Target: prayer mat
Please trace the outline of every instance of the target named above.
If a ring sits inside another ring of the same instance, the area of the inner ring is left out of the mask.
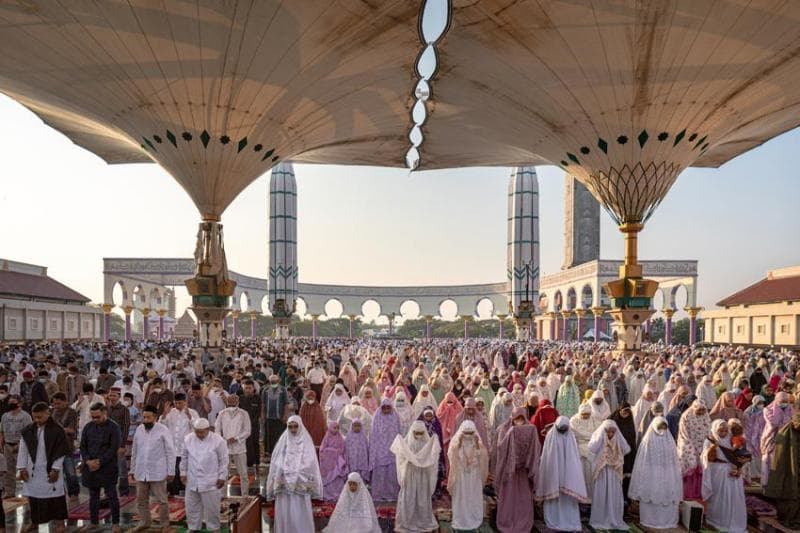
[[[184,497],[168,497],[168,504],[170,523],[177,523],[185,521],[186,517],[185,502]],[[160,519],[159,510],[160,505],[156,502],[150,504],[150,508],[151,522],[156,523]],[[133,521],[141,521],[137,511],[133,516]]]
[[[14,497],[12,498],[8,498],[3,500],[3,505],[5,513],[8,514],[13,513],[17,509],[28,504],[28,499],[25,497]]]
[[[241,479],[239,475],[233,475],[228,481],[229,486],[241,486]],[[257,480],[255,475],[249,472],[248,477],[250,486],[252,487],[257,485]]]
[[[75,520],[90,521],[90,516],[89,501],[86,500],[69,511],[68,518],[70,520]],[[108,504],[108,500],[104,498],[100,501],[99,520],[105,520],[111,516],[111,510]],[[135,495],[129,495],[127,496],[119,496],[120,509],[121,509],[137,499]]]
[[[746,495],[745,499],[748,512],[748,516],[755,517],[773,517],[777,516],[777,510],[773,505],[758,497],[750,495]]]

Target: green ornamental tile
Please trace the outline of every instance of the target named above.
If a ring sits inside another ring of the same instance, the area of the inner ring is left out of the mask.
[[[201,133],[200,137],[201,141],[203,144],[204,148],[207,148],[207,146],[210,140],[210,136],[208,132],[205,130]]]
[[[646,130],[642,130],[638,136],[637,139],[641,149],[645,145],[649,137],[649,135]]]
[[[172,143],[174,147],[177,147],[176,137],[175,136],[171,131],[167,130],[166,132],[166,136],[168,140]]]
[[[566,167],[570,165],[569,164],[567,161],[562,160],[560,163],[562,167]]]
[[[707,136],[708,135],[704,136],[700,139],[699,139],[695,145],[694,149],[696,149],[700,146],[706,141],[707,137]]]
[[[274,148],[267,151],[262,158],[261,161],[264,161],[273,155],[274,151]]]
[[[237,153],[239,153],[246,147],[248,142],[247,137],[243,137],[240,141],[239,140]]]
[[[683,130],[676,135],[673,145],[675,147],[682,140],[685,135],[686,131],[684,128]]]
[[[567,157],[576,164],[580,165],[580,163],[578,159],[575,155],[571,153],[567,153]]]
[[[598,146],[603,152],[607,154],[607,150],[608,146],[607,142],[603,139],[602,138],[598,138]]]

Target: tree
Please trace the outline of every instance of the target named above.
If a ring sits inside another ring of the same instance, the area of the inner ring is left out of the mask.
[[[115,313],[111,313],[110,318],[110,333],[109,338],[113,340],[125,340],[125,323],[124,319]]]
[[[650,323],[649,334],[649,338],[650,342],[657,342],[664,339],[665,335],[665,320],[661,317],[653,319]]]

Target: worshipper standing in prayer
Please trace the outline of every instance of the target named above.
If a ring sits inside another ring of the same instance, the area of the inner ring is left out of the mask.
[[[303,426],[302,420],[297,414],[288,418],[287,429],[276,444],[272,457],[267,478],[265,496],[267,500],[275,500],[275,514],[273,525],[275,533],[306,533],[315,531],[311,498],[320,499],[323,493],[322,480],[314,444],[309,434]]]
[[[691,500],[700,500],[702,483],[703,470],[700,458],[711,424],[705,403],[698,399],[692,403],[691,407],[684,412],[680,420],[677,444],[678,452],[681,464],[684,492],[684,499]]]
[[[326,398],[324,410],[327,422],[330,423],[338,420],[343,410],[349,403],[350,399],[344,387],[341,383],[336,383],[331,394]]]
[[[29,413],[22,410],[20,400],[18,396],[9,396],[8,406],[9,410],[0,417],[0,441],[3,445],[3,454],[6,461],[7,469],[4,480],[4,485],[3,494],[5,498],[16,497],[16,474],[17,456],[20,444],[21,434],[22,430],[33,422]]]
[[[199,418],[207,418],[211,408],[209,399],[204,394],[202,387],[198,382],[191,385],[191,392],[186,399],[188,407],[196,412]]]
[[[241,494],[244,496],[249,494],[249,476],[247,462],[246,442],[251,433],[250,417],[247,412],[238,406],[239,398],[237,394],[231,394],[226,398],[227,408],[222,410],[217,416],[216,429],[220,436],[225,440],[230,458],[236,467],[240,480]]]
[[[576,440],[570,425],[570,420],[565,416],[559,416],[554,425],[555,430],[548,433],[545,439],[535,485],[535,499],[543,502],[545,522],[548,528],[559,531],[582,531],[579,503],[589,503],[581,466],[581,461]]]
[[[256,473],[260,462],[259,434],[261,411],[261,398],[255,391],[255,384],[253,380],[248,378],[243,381],[243,393],[239,399],[239,407],[245,411],[249,415],[251,431],[245,443],[246,449],[246,462],[248,469],[253,468]]]
[[[510,420],[499,428],[494,481],[497,494],[497,527],[501,533],[529,533],[534,524],[533,487],[538,470],[540,458],[540,446],[537,428],[529,423],[525,409],[517,406],[512,413]]]
[[[626,453],[624,458],[623,473],[623,493],[627,503],[628,497],[628,489],[637,451],[637,433],[634,423],[635,419],[632,413],[632,409],[627,402],[623,402],[618,410],[611,415],[610,419],[615,422],[619,431],[622,435],[630,448],[630,452]]]
[[[474,423],[484,446],[485,447],[489,447],[489,439],[485,421],[483,415],[477,410],[477,401],[473,398],[467,398],[464,402],[464,409],[456,418],[455,427],[459,428],[463,422],[468,420]]]
[[[394,408],[400,418],[401,426],[401,434],[407,434],[408,430],[415,419],[413,407],[409,403],[405,393],[401,388],[394,394]]]
[[[370,479],[369,449],[367,436],[364,431],[361,419],[357,418],[351,420],[350,430],[345,439],[345,459],[348,472],[357,472],[365,481]]]
[[[763,415],[764,405],[764,398],[759,395],[752,397],[751,405],[744,410],[744,419],[745,437],[747,449],[752,455],[750,467],[751,476],[760,478],[761,474],[762,464],[760,442],[766,421]]]
[[[396,501],[400,489],[398,482],[395,457],[391,450],[391,446],[396,436],[401,435],[399,418],[393,407],[392,402],[389,398],[384,398],[372,421],[372,428],[369,438],[370,482],[373,499],[377,501]]]
[[[605,420],[610,416],[611,412],[608,402],[606,400],[602,391],[597,390],[592,393],[590,400],[590,404],[592,411],[592,415],[597,421],[601,422]]]
[[[580,403],[580,394],[578,389],[574,382],[572,375],[565,376],[563,384],[560,385],[556,398],[555,406],[560,414],[569,418],[577,414]]]
[[[639,444],[628,493],[629,498],[639,502],[640,523],[647,528],[658,529],[672,529],[678,527],[680,501],[683,499],[683,483],[679,458],[675,442],[668,430],[668,426],[665,418],[658,416],[653,419]]]
[[[456,396],[453,392],[448,392],[438,407],[436,414],[442,428],[443,445],[446,452],[450,440],[457,429],[456,424],[456,419],[463,409],[462,405]]]
[[[338,421],[340,433],[344,436],[348,434],[352,420],[357,418],[362,421],[362,429],[368,436],[371,426],[371,416],[367,410],[362,406],[360,397],[354,395],[351,399],[349,404],[343,409]]]
[[[593,454],[592,467],[592,476],[593,482],[590,524],[594,529],[617,530],[625,530],[629,529],[623,518],[625,502],[622,487],[624,458],[631,450],[628,444],[613,420],[605,420],[593,435],[588,445],[589,451]]]
[[[665,417],[664,406],[660,401],[655,401],[651,403],[650,407],[642,418],[640,422],[637,426],[637,442],[641,442],[653,419],[660,416]]]
[[[477,530],[483,522],[485,513],[485,504],[483,490],[488,474],[488,453],[486,444],[481,439],[476,426],[471,420],[465,420],[460,426],[453,438],[448,451],[449,469],[448,473],[447,488],[452,500],[452,514],[451,527],[456,530]]]
[[[120,402],[120,388],[112,387],[108,394],[108,416],[112,420],[120,427],[121,440],[120,447],[118,451],[118,472],[119,480],[118,491],[120,496],[127,496],[129,492],[128,473],[128,466],[126,456],[126,450],[127,442],[130,426],[130,413],[127,407]]]
[[[535,413],[531,419],[531,423],[536,426],[539,432],[539,436],[540,444],[543,445],[546,436],[559,416],[559,412],[552,406],[550,400],[546,399],[543,399],[538,402],[538,407]]]
[[[302,405],[299,411],[299,415],[304,425],[304,427],[311,437],[315,447],[319,447],[325,435],[327,428],[327,423],[325,413],[316,398],[315,392],[309,389],[305,393]]]
[[[437,478],[437,497],[442,491],[446,468],[445,453],[443,443],[441,426],[436,416],[433,408],[429,407],[424,409],[418,420],[422,421],[425,425],[429,435],[432,437],[436,436],[439,441],[441,450],[440,454]]]
[[[351,472],[347,478],[347,482],[342,489],[335,508],[327,524],[322,533],[378,533],[382,532],[371,496],[365,485],[364,481],[357,472]]]
[[[186,486],[185,503],[188,529],[192,531],[200,530],[204,521],[208,530],[217,531],[220,527],[220,503],[228,472],[228,450],[224,440],[219,434],[210,431],[210,424],[206,418],[198,418],[193,424],[194,432],[186,436],[180,466],[181,481]]]
[[[720,531],[725,531],[729,533],[743,533],[747,531],[747,510],[742,475],[739,467],[731,462],[733,454],[727,422],[723,420],[715,420],[711,425],[710,433],[706,434],[707,438],[703,455],[703,464],[702,495],[706,508],[706,521]]]
[[[167,482],[172,482],[174,476],[175,454],[174,439],[168,428],[164,425],[157,422],[157,409],[153,406],[145,406],[142,416],[143,421],[136,430],[133,440],[131,458],[131,467],[136,485],[137,507],[141,523],[144,528],[149,528],[151,524],[150,501],[151,494],[159,506],[159,520],[162,532],[166,533],[169,529],[169,510],[167,496]]]
[[[437,469],[440,447],[438,440],[429,435],[423,422],[414,420],[405,439],[400,435],[396,435],[390,449],[396,458],[397,475],[400,486],[396,509],[395,524],[395,531],[402,533],[427,532],[438,528],[438,523],[432,511],[432,496],[436,489]]]
[[[733,392],[723,392],[709,413],[712,421],[717,419],[728,420],[732,418],[736,418],[742,421],[744,420],[743,411],[736,406],[736,398]]]
[[[42,401],[32,407],[33,423],[22,429],[15,472],[19,471],[19,475],[23,482],[22,495],[27,497],[30,510],[30,520],[37,530],[40,524],[53,523],[56,532],[66,531],[64,522],[68,517],[62,474],[64,458],[68,452],[67,439],[63,428],[50,418],[48,405]],[[6,526],[4,521],[0,526]]]
[[[78,437],[80,439],[84,427],[92,421],[91,411],[93,406],[98,403],[105,404],[103,397],[95,393],[94,387],[90,382],[85,382],[83,386],[83,394],[73,403],[72,408],[79,414]]]
[[[170,467],[170,471],[172,479],[167,486],[169,494],[174,496],[179,494],[185,488],[180,477],[180,463],[183,455],[185,438],[193,431],[193,424],[199,417],[197,412],[187,406],[186,395],[181,392],[175,393],[175,407],[168,406],[160,418],[161,423],[165,425],[169,431],[172,437],[175,454],[175,461]]]
[[[278,440],[285,430],[285,422],[289,406],[289,401],[288,394],[285,387],[280,384],[280,377],[276,374],[269,376],[269,385],[264,388],[261,393],[261,403],[263,407],[264,431],[264,447],[266,456],[270,456]]]
[[[345,451],[345,441],[339,430],[339,426],[337,422],[331,422],[328,428],[319,450],[319,465],[323,486],[323,500],[332,501],[338,498],[348,473]]]
[[[781,391],[776,394],[773,402],[764,408],[763,412],[765,423],[761,437],[760,446],[762,457],[761,481],[762,486],[767,486],[768,482],[772,455],[775,445],[775,439],[779,430],[792,419],[793,409],[790,403],[789,395],[785,392]]]
[[[593,483],[591,459],[588,447],[589,442],[596,429],[600,426],[601,422],[592,416],[592,411],[591,407],[587,402],[579,406],[579,412],[570,419],[570,426],[575,437],[581,462],[583,477],[586,487],[586,494],[588,499],[591,499]]]
[[[118,533],[120,529],[120,506],[117,491],[118,469],[118,451],[121,446],[121,435],[119,426],[113,421],[109,419],[106,405],[98,402],[92,405],[90,410],[91,420],[83,429],[80,443],[81,457],[83,462],[82,473],[82,484],[89,489],[90,497],[90,521],[93,526],[99,525],[100,493],[102,489],[110,505],[114,533]]]
[[[69,506],[72,507],[79,505],[80,481],[76,469],[76,459],[73,455],[75,448],[75,440],[77,436],[78,419],[78,415],[72,408],[68,407],[64,393],[58,392],[53,395],[52,400],[53,407],[51,415],[54,421],[60,425],[64,430],[66,436],[68,451],[64,458],[62,472],[63,472],[66,485]]]
[[[800,414],[795,414],[790,422],[782,427],[777,434],[768,483],[764,491],[766,496],[774,499],[779,521],[784,527],[792,529],[800,529],[800,472],[797,467],[800,462]]]

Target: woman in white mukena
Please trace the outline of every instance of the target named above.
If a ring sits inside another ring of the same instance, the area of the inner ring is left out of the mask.
[[[275,501],[274,533],[307,533],[315,530],[311,502],[311,498],[322,498],[322,482],[316,453],[312,439],[298,415],[292,415],[287,422],[287,428],[279,439],[271,456],[271,461],[266,486],[266,499]]]
[[[679,515],[679,505],[683,497],[683,482],[679,457],[675,441],[669,432],[666,419],[660,416],[654,418],[639,445],[632,473],[628,494],[630,499],[639,501],[640,523],[647,528],[658,529],[670,529],[678,527]]]
[[[702,496],[707,508],[706,521],[719,530],[731,533],[743,533],[747,531],[747,512],[742,474],[739,468],[731,462],[732,448],[730,431],[726,420],[716,420],[712,423],[710,433],[705,442],[705,448],[702,455],[703,470],[702,489]]]

